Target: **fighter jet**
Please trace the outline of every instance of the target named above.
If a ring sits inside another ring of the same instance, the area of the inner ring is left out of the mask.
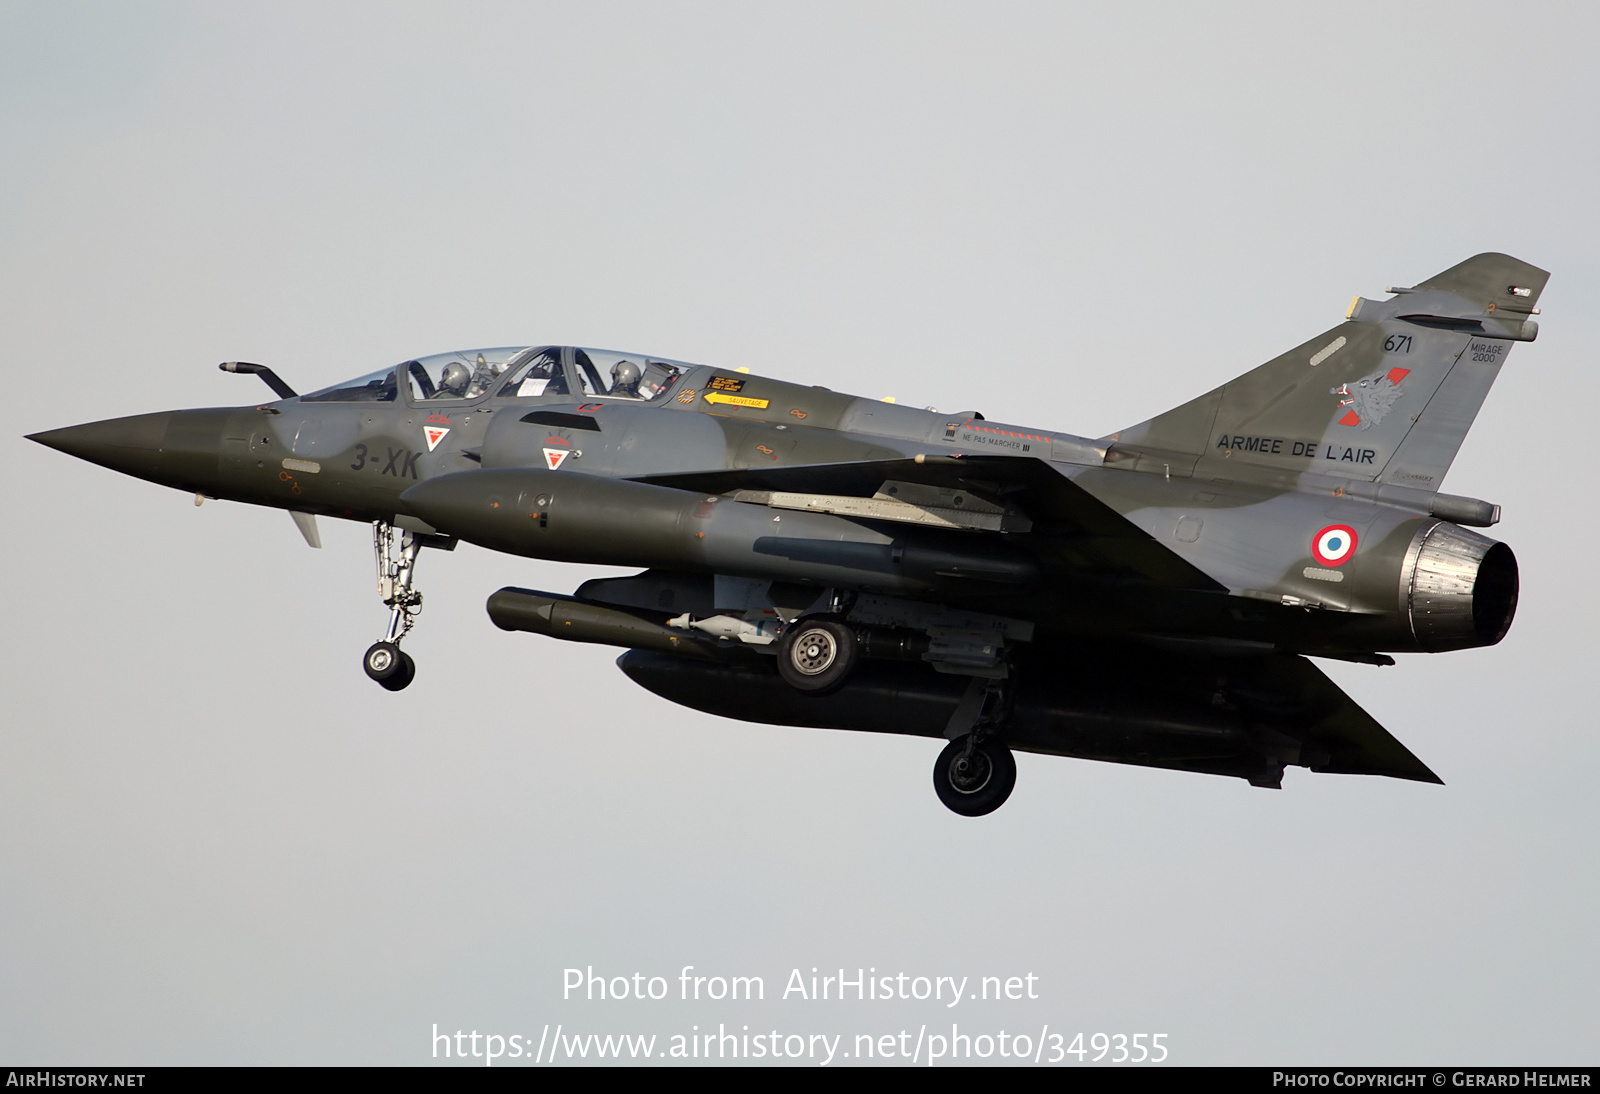
[[[1378,300],[1356,297],[1341,324],[1189,402],[1103,438],[904,406],[722,367],[573,346],[514,346],[423,356],[300,396],[269,367],[237,361],[219,367],[265,379],[276,398],[255,406],[136,415],[31,435],[62,452],[196,495],[288,510],[311,546],[320,546],[317,517],[370,522],[388,630],[364,655],[365,673],[391,692],[407,687],[417,670],[402,645],[422,600],[414,580],[420,551],[465,542],[528,558],[639,568],[638,574],[586,581],[572,595],[507,586],[488,597],[488,615],[501,629],[625,648],[616,664],[636,683],[673,703],[744,721],[942,738],[933,778],[939,800],[962,816],[986,815],[1007,800],[1016,779],[1014,750],[1231,776],[1277,789],[1286,766],[1440,783],[1435,774],[1325,676],[1308,657],[1393,665],[1392,653],[1445,651],[1497,644],[1511,626],[1519,590],[1512,549],[1473,530],[1497,523],[1501,507],[1438,489],[1513,343],[1533,340],[1545,270],[1490,252]]]

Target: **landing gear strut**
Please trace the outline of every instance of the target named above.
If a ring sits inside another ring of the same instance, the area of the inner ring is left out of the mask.
[[[369,647],[363,659],[363,667],[368,676],[390,691],[401,691],[413,681],[416,672],[415,661],[399,647],[400,642],[413,626],[422,605],[422,595],[413,588],[414,570],[422,542],[411,532],[402,530],[396,547],[394,526],[389,521],[374,522],[374,541],[379,591],[384,603],[392,609],[385,638]]]

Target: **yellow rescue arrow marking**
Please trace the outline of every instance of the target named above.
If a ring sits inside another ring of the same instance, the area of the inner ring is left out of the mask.
[[[757,409],[767,409],[770,400],[731,395],[716,391],[708,391],[701,397],[709,404],[716,404],[720,403]]]

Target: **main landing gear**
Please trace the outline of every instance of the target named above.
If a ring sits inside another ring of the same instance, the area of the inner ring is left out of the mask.
[[[1004,620],[985,620],[990,626],[959,626],[964,620],[924,612],[924,634],[915,633],[916,618],[896,618],[879,608],[878,628],[857,618],[852,607],[842,612],[836,597],[833,614],[805,615],[786,625],[775,647],[778,674],[789,687],[808,696],[825,696],[844,688],[862,657],[933,661],[942,672],[968,675],[968,684],[944,731],[948,742],[935,763],[933,780],[940,802],[957,814],[974,817],[994,812],[1007,800],[1015,785],[1017,770],[1012,752],[1001,740],[1010,709],[1012,667],[1002,640]],[[1017,636],[1021,641],[1031,637],[1031,630]]]
[[[957,814],[972,817],[985,815],[996,810],[1007,800],[1015,785],[1017,772],[1013,752],[996,738],[1008,712],[1009,696],[1005,681],[972,678],[945,731],[949,741],[934,764],[933,780],[936,793],[943,804]]]
[[[815,696],[832,693],[844,685],[855,668],[859,655],[859,643],[854,630],[840,618],[829,614],[802,617],[787,627],[778,642],[777,667],[782,680],[797,690]]]
[[[948,743],[937,758],[933,774],[934,787],[941,802],[959,815],[973,817],[985,815],[998,809],[1008,798],[1015,785],[1017,771],[1014,757],[1009,748],[992,739],[983,739],[974,734],[967,734]]]
[[[413,588],[414,570],[422,542],[413,532],[401,531],[397,547],[392,523],[374,522],[374,541],[379,591],[384,603],[391,608],[391,616],[384,639],[370,646],[363,658],[363,667],[367,675],[387,690],[400,691],[415,679],[416,669],[414,660],[400,648],[400,642],[413,626],[422,605],[422,595]]]

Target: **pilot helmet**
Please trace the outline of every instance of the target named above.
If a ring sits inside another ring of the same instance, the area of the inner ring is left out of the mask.
[[[467,386],[471,378],[471,372],[466,365],[459,362],[451,362],[444,368],[441,378],[440,391],[460,395],[465,394]]]
[[[612,367],[613,392],[620,391],[632,394],[637,394],[638,385],[642,375],[642,371],[639,366],[627,360],[622,360]]]

